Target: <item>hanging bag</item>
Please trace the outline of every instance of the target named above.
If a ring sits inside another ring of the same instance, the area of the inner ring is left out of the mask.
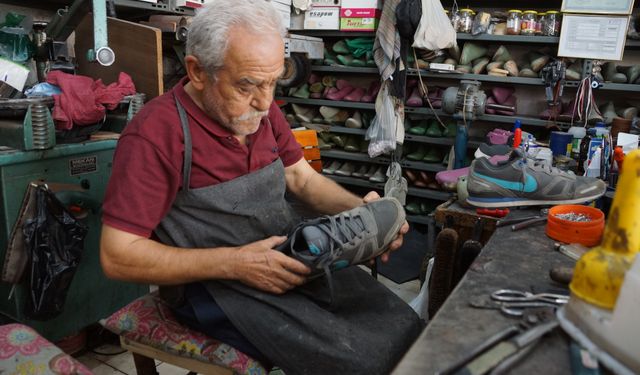
[[[457,46],[456,39],[456,33],[439,0],[422,0],[422,15],[418,28],[415,33],[413,47],[423,49],[435,51],[443,49],[454,48]]]
[[[88,228],[76,220],[73,216],[47,187],[44,183],[36,188],[36,216],[32,219],[25,222],[23,229],[25,247],[29,254],[28,268],[29,274],[28,285],[29,295],[26,299],[25,315],[31,319],[46,320],[53,318],[62,312],[67,293],[72,280],[80,261]]]

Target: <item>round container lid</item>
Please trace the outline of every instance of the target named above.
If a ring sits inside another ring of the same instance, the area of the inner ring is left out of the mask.
[[[536,14],[537,16],[538,12],[533,10],[532,10],[528,10],[523,13],[528,14]]]
[[[522,13],[522,12],[521,10],[517,10],[513,9],[515,10],[509,10],[508,13]]]
[[[555,11],[552,10],[550,11],[545,12],[548,14],[557,14],[561,13],[559,11]]]
[[[472,9],[466,8],[462,8],[464,9],[460,9],[459,12],[467,12],[475,14],[475,13]]]

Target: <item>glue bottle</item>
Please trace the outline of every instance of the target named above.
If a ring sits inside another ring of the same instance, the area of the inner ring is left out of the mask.
[[[514,130],[513,147],[514,149],[519,147],[521,143],[522,139],[521,121],[519,120],[515,120],[514,126]]]

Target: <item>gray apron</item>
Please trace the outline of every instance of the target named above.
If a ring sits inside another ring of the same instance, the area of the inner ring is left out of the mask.
[[[286,374],[388,374],[423,329],[423,323],[408,305],[358,267],[349,267],[333,274],[334,298],[333,303],[325,279],[317,279],[282,295],[266,293],[249,287],[239,282],[226,280],[210,280],[202,283],[237,329],[271,361],[283,369]],[[286,235],[295,223],[294,216],[285,198],[286,187],[283,162],[279,159],[259,170],[226,182],[202,188],[190,189],[191,146],[190,131],[186,114],[176,97],[176,103],[181,120],[185,141],[183,183],[170,211],[154,232],[162,242],[169,245],[190,248],[207,248],[223,246],[239,246],[275,235]]]

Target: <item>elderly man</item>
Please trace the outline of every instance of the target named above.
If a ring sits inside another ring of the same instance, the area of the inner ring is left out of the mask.
[[[315,172],[306,161],[272,96],[283,67],[283,32],[277,11],[265,0],[214,0],[198,13],[191,24],[185,60],[187,76],[170,91],[148,103],[122,134],[115,155],[112,174],[104,202],[101,260],[104,271],[110,278],[161,285],[161,294],[171,303],[178,318],[187,325],[231,345],[266,364],[276,364],[289,373],[388,373],[420,332],[422,323],[408,306],[356,266],[333,273],[334,297],[331,301],[323,279],[307,282],[306,275],[311,271],[302,263],[274,249],[297,221],[284,196],[286,191],[321,214],[335,214],[379,197],[372,192],[363,200]],[[390,249],[398,249],[409,226],[405,222]]]

